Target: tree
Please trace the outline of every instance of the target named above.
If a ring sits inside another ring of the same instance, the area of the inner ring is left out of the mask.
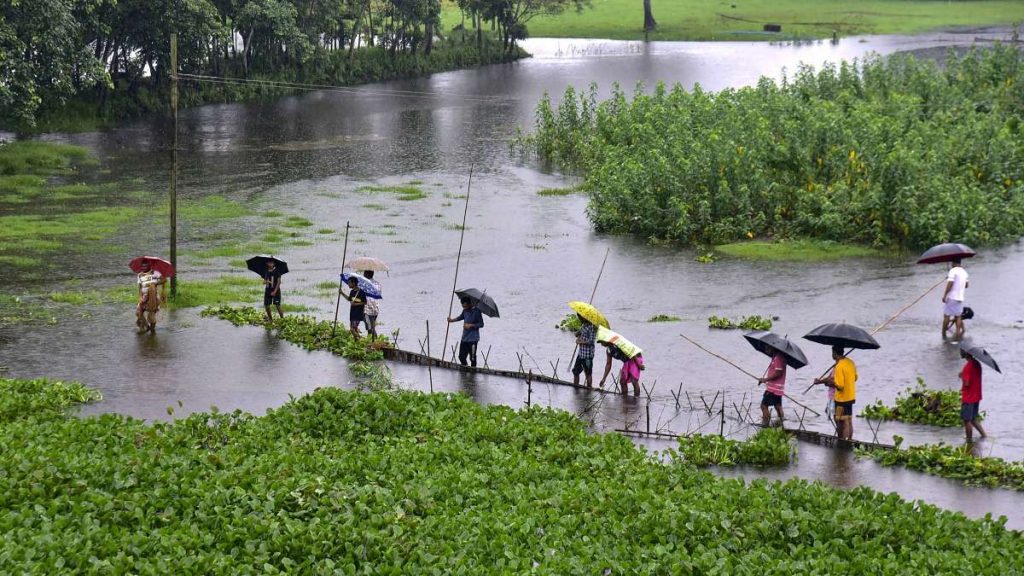
[[[44,103],[59,104],[82,88],[107,80],[103,67],[83,43],[81,28],[74,17],[72,0],[0,0],[0,120],[9,128],[29,128],[34,126],[37,113]]]
[[[657,24],[653,16],[651,5],[651,0],[643,0],[644,12],[644,25],[643,29],[645,34],[656,29]]]

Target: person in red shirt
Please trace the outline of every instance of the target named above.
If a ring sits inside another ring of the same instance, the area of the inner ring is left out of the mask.
[[[959,375],[962,382],[961,396],[962,400],[961,411],[961,417],[964,423],[966,442],[972,442],[973,429],[977,429],[981,438],[985,438],[986,434],[979,422],[979,407],[982,396],[982,368],[980,362],[965,351],[960,350],[961,357],[966,361]]]

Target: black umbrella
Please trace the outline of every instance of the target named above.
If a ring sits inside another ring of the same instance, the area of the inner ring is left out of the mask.
[[[1001,373],[1001,371],[996,362],[988,353],[985,349],[970,342],[964,341],[960,345],[960,349],[975,359]]]
[[[975,256],[975,251],[966,245],[958,243],[944,243],[932,247],[923,253],[917,261],[918,264],[926,264],[950,262]]]
[[[840,346],[844,348],[871,349],[877,349],[881,346],[871,335],[859,327],[843,323],[822,324],[805,335],[804,338],[817,343],[834,346]]]
[[[267,273],[267,262],[274,262],[275,266],[274,272],[279,275],[286,274],[289,270],[286,262],[267,255],[259,255],[251,258],[246,261],[248,269],[256,273],[262,277]]]
[[[495,302],[486,292],[475,288],[460,290],[455,290],[460,299],[468,297],[479,310],[482,313],[490,317],[499,317],[499,313],[498,308]]]
[[[795,369],[801,368],[807,365],[808,361],[800,348],[786,338],[769,331],[753,331],[743,335],[745,339],[758,351],[770,357],[774,357],[775,353],[781,353],[785,358],[786,364]]]

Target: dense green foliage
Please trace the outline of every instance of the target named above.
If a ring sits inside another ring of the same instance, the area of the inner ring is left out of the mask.
[[[724,329],[765,330],[770,330],[772,326],[772,322],[771,318],[754,315],[742,317],[736,320],[731,319],[727,317],[721,317],[713,315],[708,318],[708,324],[709,328]]]
[[[781,428],[762,428],[753,436],[742,441],[734,440],[716,435],[697,435],[680,437],[678,449],[679,453],[687,463],[700,467],[715,465],[720,466],[750,465],[765,466],[785,466],[790,462],[790,458],[795,456],[795,447],[793,439]]]
[[[264,311],[253,307],[235,307],[223,305],[209,307],[203,310],[202,316],[212,316],[226,320],[237,326],[247,325],[254,326],[271,326],[276,330],[278,337],[308,350],[325,350],[355,361],[379,360],[384,358],[379,346],[387,346],[386,336],[378,336],[377,341],[368,338],[355,339],[342,322],[336,330],[330,321],[317,319],[308,315],[289,315],[274,321],[272,325],[267,324]]]
[[[884,420],[897,420],[906,422],[947,427],[955,427],[964,425],[960,416],[961,400],[960,390],[933,390],[927,388],[922,378],[918,377],[916,386],[907,388],[897,395],[894,407],[885,406],[880,399],[863,409],[860,415],[866,418]],[[981,421],[985,416],[982,412],[977,419]]]
[[[344,0],[314,3],[303,0],[0,0],[0,128],[26,130],[89,129],[105,118],[118,118],[168,108],[171,34],[178,34],[178,72],[187,75],[180,86],[180,105],[279,95],[291,89],[286,83],[341,85],[370,82],[510,60],[523,56],[516,42],[526,35],[526,22],[535,15],[560,13],[569,7],[583,8],[587,0],[464,0],[461,7],[477,28],[474,36],[461,26],[450,34],[440,29],[441,0]]]
[[[887,466],[903,466],[910,469],[944,477],[957,479],[969,485],[1010,488],[1016,490],[1024,490],[1024,462],[1010,462],[994,457],[976,456],[972,451],[975,447],[971,445],[954,446],[941,443],[936,445],[911,446],[907,449],[859,451],[860,455],[867,455]]]
[[[570,88],[557,108],[545,97],[536,110],[536,133],[520,142],[544,159],[585,174],[583,187],[590,192],[589,215],[598,231],[641,235],[649,239],[701,244],[721,244],[748,238],[813,238],[883,247],[920,247],[951,240],[983,245],[1015,239],[1024,231],[1024,55],[1014,47],[1000,45],[949,58],[945,68],[907,56],[875,57],[815,70],[804,66],[780,84],[764,77],[756,86],[712,94],[697,87],[688,92],[678,85],[670,90],[661,85],[648,94],[639,88],[630,100],[618,87],[610,99],[597,103],[596,88],[582,95]]]
[[[997,521],[979,520],[862,488],[839,490],[801,480],[774,482],[716,478],[681,462],[655,460],[619,435],[591,435],[572,414],[540,409],[517,412],[503,406],[479,406],[464,396],[405,392],[361,393],[325,388],[257,418],[246,414],[196,414],[176,422],[150,424],[121,416],[32,418],[21,413],[0,421],[0,571],[5,573],[386,574],[465,573],[609,574],[642,573],[781,575],[836,572],[835,567],[862,574],[933,573],[1008,574],[1024,563],[1024,541]],[[0,406],[12,400],[0,394]]]
[[[565,315],[556,326],[558,329],[575,333],[580,330],[582,323],[577,314],[573,312]]]

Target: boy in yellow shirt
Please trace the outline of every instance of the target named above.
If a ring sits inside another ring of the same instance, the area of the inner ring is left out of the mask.
[[[851,440],[853,433],[853,406],[855,402],[857,373],[855,363],[844,355],[844,348],[840,346],[832,346],[832,356],[836,364],[831,374],[819,379],[815,379],[814,384],[823,384],[828,387],[835,389],[834,399],[835,403],[835,420],[838,437],[842,439]]]

